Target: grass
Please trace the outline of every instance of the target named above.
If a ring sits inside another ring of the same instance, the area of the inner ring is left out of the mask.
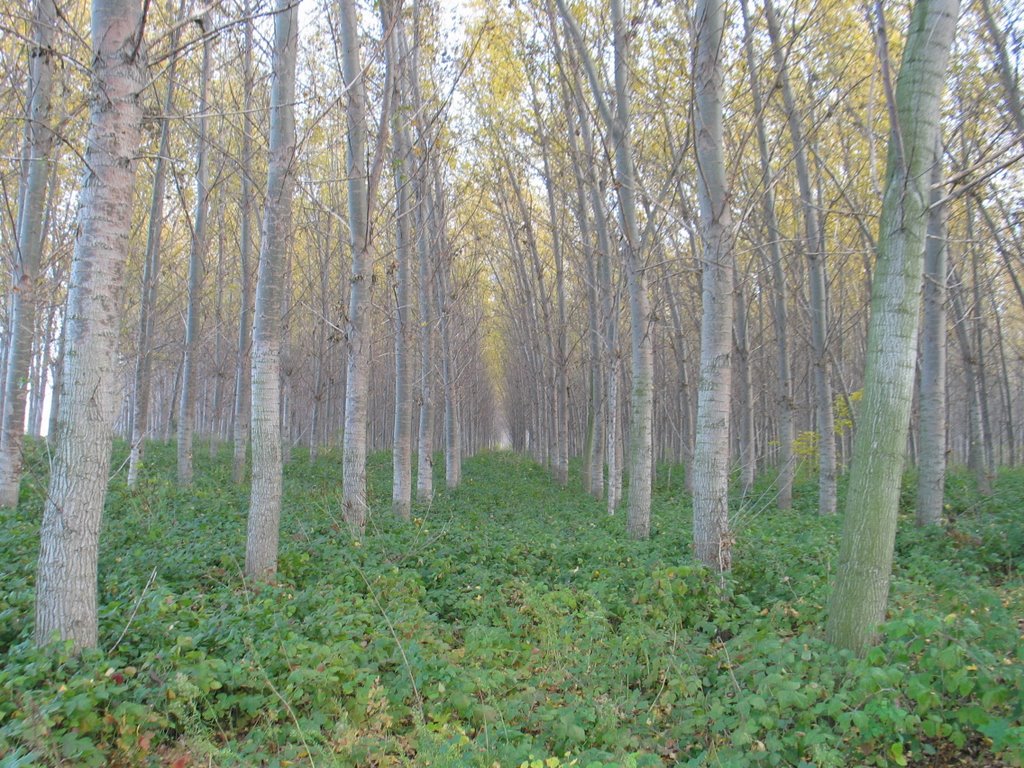
[[[247,491],[230,483],[230,457],[198,462],[196,486],[184,492],[173,485],[174,448],[154,445],[142,487],[129,493],[120,472],[113,480],[100,542],[101,649],[75,657],[59,646],[40,651],[30,646],[34,571],[45,478],[45,451],[35,445],[19,510],[0,514],[0,765],[437,766],[750,766],[942,765],[946,755],[981,754],[979,765],[1020,765],[1024,757],[1022,636],[1018,622],[1024,618],[1024,472],[1004,472],[991,499],[979,501],[959,474],[949,480],[950,526],[929,532],[914,529],[910,509],[901,520],[890,612],[880,643],[864,660],[833,650],[822,641],[823,609],[841,521],[771,509],[767,491],[741,509],[733,575],[721,586],[690,557],[690,511],[679,470],[658,474],[650,542],[629,541],[622,516],[609,517],[575,485],[559,490],[536,464],[510,453],[483,454],[466,462],[463,486],[416,510],[411,524],[389,516],[390,457],[372,456],[368,473],[373,514],[365,539],[355,540],[340,521],[340,459],[327,455],[313,462],[297,451],[286,473],[279,582],[271,587],[246,583],[242,576]],[[817,492],[810,484],[799,488],[796,509]]]

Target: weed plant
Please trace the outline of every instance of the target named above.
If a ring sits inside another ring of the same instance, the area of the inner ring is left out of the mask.
[[[390,457],[372,456],[369,469],[372,515],[366,537],[355,539],[340,520],[340,460],[329,454],[312,463],[298,450],[287,468],[279,576],[274,586],[251,584],[242,577],[248,490],[231,484],[227,453],[199,465],[192,490],[175,488],[173,447],[154,445],[139,488],[127,490],[123,470],[114,474],[101,536],[101,648],[76,657],[60,644],[41,651],[31,645],[34,571],[46,474],[46,448],[33,444],[21,505],[0,519],[0,766],[352,766],[773,766],[940,765],[941,755],[982,753],[982,765],[1020,765],[1024,757],[1022,630],[1024,595],[1024,472],[1005,472],[992,498],[979,502],[963,476],[951,477],[947,527],[926,531],[914,528],[910,508],[901,521],[889,615],[878,645],[861,660],[822,641],[823,610],[841,522],[813,515],[814,485],[799,486],[794,512],[776,511],[768,484],[733,505],[739,523],[733,574],[719,584],[690,557],[690,509],[680,469],[658,471],[651,540],[629,541],[621,515],[609,516],[574,483],[560,490],[541,467],[510,453],[487,453],[466,462],[463,486],[416,510],[408,524],[389,515]]]

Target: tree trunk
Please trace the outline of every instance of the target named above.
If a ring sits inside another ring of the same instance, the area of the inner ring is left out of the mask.
[[[368,511],[366,493],[367,416],[370,339],[371,330],[368,316],[372,265],[369,256],[369,173],[367,161],[367,134],[364,80],[359,51],[357,10],[355,0],[340,0],[341,41],[343,73],[346,94],[347,138],[346,171],[348,179],[349,239],[351,254],[350,286],[346,328],[347,358],[343,451],[343,517],[355,535],[362,536]]]
[[[632,538],[645,539],[649,536],[653,454],[652,436],[653,424],[653,348],[651,329],[653,324],[636,215],[636,178],[630,135],[627,31],[621,0],[613,0],[611,7],[614,37],[615,84],[614,95],[614,111],[604,98],[595,66],[584,45],[581,33],[564,0],[558,0],[559,9],[569,29],[586,71],[599,110],[612,136],[615,153],[616,184],[627,287],[630,302],[632,384],[630,414],[630,478],[627,511],[627,530]],[[609,492],[609,511],[614,510],[612,492]],[[618,382],[608,390],[610,399]],[[615,424],[610,424],[610,434],[614,434]]]
[[[252,169],[252,139],[253,75],[252,64],[253,26],[250,1],[246,0],[245,5],[243,56],[243,95],[240,224],[240,276],[241,288],[234,400],[232,481],[241,485],[245,476],[247,455],[250,438],[252,370],[250,365],[252,286],[251,254],[252,246],[251,222],[253,202]]]
[[[444,427],[445,481],[448,489],[457,488],[461,482],[462,460],[462,442],[459,415],[460,398],[456,372],[455,349],[452,324],[453,294],[450,285],[451,253],[444,228],[443,218],[438,216],[436,227],[439,262],[435,274],[435,282],[441,346],[441,375],[444,403],[443,423]],[[438,212],[441,196],[439,180],[435,176],[434,211]]]
[[[746,298],[742,284],[734,272],[735,291],[734,296],[734,329],[737,377],[739,381],[737,396],[738,414],[737,433],[739,448],[740,480],[742,494],[745,498],[752,491],[756,472],[756,459],[754,442],[753,387],[752,386]]]
[[[97,564],[100,523],[109,474],[113,426],[118,406],[115,381],[118,367],[116,358],[125,264],[128,255],[135,170],[143,116],[141,93],[148,83],[143,38],[143,18],[140,0],[93,0],[91,26],[93,46],[90,126],[86,146],[86,168],[79,200],[78,226],[69,291],[67,347],[63,371],[64,395],[61,399],[57,442],[43,515],[37,576],[35,642],[41,646],[57,636],[78,650],[98,643]]]
[[[395,369],[392,510],[396,516],[407,520],[411,515],[412,475],[411,455],[412,441],[412,385],[409,361],[411,341],[410,308],[410,267],[412,240],[412,144],[408,122],[413,107],[408,79],[416,75],[408,69],[408,51],[405,42],[403,21],[400,7],[386,48],[395,76],[395,91],[397,107],[392,114],[393,156],[396,194],[395,319],[394,343]],[[386,4],[381,5],[385,30],[391,26]]]
[[[728,493],[733,291],[732,225],[726,176],[722,111],[723,68],[720,54],[724,33],[724,8],[721,0],[699,0],[696,7],[695,102],[695,130],[702,237],[703,241],[702,270],[703,308],[701,330],[701,364],[693,471],[694,542],[698,559],[715,571],[722,572],[731,569],[733,542],[729,524]]]
[[[419,402],[419,419],[417,441],[417,500],[421,503],[430,503],[433,497],[433,465],[434,413],[432,389],[434,374],[434,327],[432,310],[433,296],[430,261],[431,230],[433,217],[429,210],[429,195],[425,187],[424,175],[421,175],[417,188],[417,217],[418,287],[420,373],[418,398]],[[421,136],[420,147],[425,146]]]
[[[170,60],[167,72],[167,88],[160,123],[160,142],[154,172],[144,264],[138,335],[138,345],[132,405],[133,409],[130,452],[127,482],[129,489],[136,486],[145,454],[145,443],[149,430],[149,412],[152,375],[152,340],[160,269],[164,203],[166,184],[167,166],[170,161],[170,131],[176,85],[177,55]],[[180,36],[180,27],[176,25],[172,33],[170,45],[172,50],[176,50]]]
[[[991,483],[984,455],[984,421],[982,417],[978,372],[979,362],[968,332],[969,315],[962,294],[964,289],[955,265],[950,271],[949,293],[955,318],[954,327],[963,362],[967,394],[968,432],[968,466],[974,476],[978,492],[986,496],[991,494]]]
[[[294,112],[298,26],[298,8],[291,0],[277,0],[274,18],[274,40],[271,89],[268,175],[257,281],[252,360],[252,473],[245,570],[246,577],[269,581],[276,574],[282,493],[281,357],[282,329],[281,309],[286,257],[291,231],[296,142]]]
[[[223,427],[222,418],[225,374],[223,349],[224,345],[223,323],[224,289],[225,226],[223,197],[221,197],[218,213],[217,241],[218,239],[214,315],[215,345],[213,359],[213,400],[208,421],[209,435],[209,456],[212,462],[218,456]]]
[[[27,170],[21,190],[14,273],[12,277],[11,326],[4,388],[2,428],[0,432],[0,507],[15,507],[18,502],[21,475],[26,403],[38,298],[37,285],[43,237],[42,224],[47,183],[50,173],[49,158],[53,140],[50,124],[50,109],[54,52],[53,42],[57,13],[53,0],[36,0],[33,17],[33,44],[29,61]]]
[[[795,467],[793,451],[794,424],[793,386],[789,360],[787,290],[781,245],[781,234],[777,219],[767,131],[765,125],[763,104],[753,51],[753,30],[746,0],[740,0],[744,23],[744,42],[753,103],[761,173],[763,215],[767,232],[767,248],[772,277],[772,317],[776,338],[776,364],[778,381],[777,408],[779,454],[776,503],[780,510],[789,510],[792,505],[792,489]]]
[[[946,252],[946,205],[940,199],[943,191],[940,187],[942,180],[941,141],[938,141],[931,176],[931,187],[924,260],[923,313],[920,347],[920,381],[918,483],[916,505],[916,520],[918,525],[938,525],[942,522],[946,466],[947,425],[946,420]]]
[[[894,99],[886,188],[882,204],[877,264],[874,278],[865,375],[865,391],[855,439],[843,530],[834,588],[828,603],[826,635],[831,643],[862,654],[873,642],[878,624],[883,620],[887,603],[898,512],[898,502],[913,391],[918,324],[929,199],[928,185],[938,137],[941,96],[958,10],[958,0],[917,0],[913,9]]]
[[[55,442],[58,429],[58,418],[62,393],[63,378],[61,374],[65,358],[67,335],[67,304],[61,308],[61,316],[57,358],[53,360],[52,371],[53,384],[50,397],[50,408],[47,432],[47,442],[50,446]]]
[[[793,146],[804,227],[803,249],[808,261],[808,276],[810,284],[810,312],[815,391],[815,408],[817,416],[819,470],[819,515],[832,515],[836,512],[837,496],[835,422],[832,402],[833,396],[827,344],[828,331],[827,294],[824,258],[824,234],[819,224],[818,206],[813,197],[808,160],[807,145],[789,78],[787,65],[771,0],[765,0],[766,19],[779,79],[790,136]]]
[[[198,116],[196,193],[195,209],[193,219],[188,275],[188,300],[177,433],[177,479],[180,486],[190,486],[193,479],[193,436],[195,425],[196,356],[198,343],[200,303],[207,243],[207,223],[209,203],[207,130],[208,90],[211,61],[212,35],[205,33],[212,23],[208,16],[202,16],[200,26],[204,32],[202,62],[200,74]]]
[[[630,304],[632,388],[631,392],[629,490],[627,513],[627,530],[634,539],[649,538],[653,458],[653,321],[635,209],[636,185],[635,170],[630,135],[627,41],[627,22],[623,14],[621,0],[613,0],[611,5],[615,42],[615,81],[616,115],[611,127],[615,148],[617,184],[620,219],[624,237],[625,261]]]

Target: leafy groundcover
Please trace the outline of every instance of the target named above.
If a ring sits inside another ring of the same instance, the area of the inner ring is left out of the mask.
[[[484,454],[466,462],[464,486],[414,510],[412,522],[394,521],[389,512],[390,457],[371,457],[372,519],[365,538],[355,541],[340,521],[340,457],[331,454],[312,462],[297,452],[287,471],[278,584],[251,585],[242,578],[247,491],[230,484],[228,455],[199,465],[193,490],[174,488],[172,447],[153,446],[146,478],[130,493],[120,472],[113,478],[100,545],[101,649],[73,657],[64,647],[36,650],[31,644],[34,572],[47,459],[44,447],[36,445],[18,511],[0,512],[0,766],[18,766],[528,766],[750,766],[1021,765],[1024,760],[1022,625],[1024,618],[1024,472],[1004,472],[993,497],[979,502],[962,476],[950,478],[947,528],[917,531],[909,512],[901,522],[890,611],[879,645],[862,660],[832,649],[822,641],[823,610],[841,522],[813,515],[814,485],[796,488],[797,510],[782,513],[772,508],[770,487],[733,504],[737,535],[734,573],[720,585],[690,557],[690,510],[679,469],[659,468],[651,541],[630,542],[621,516],[610,517],[574,483],[559,490],[542,468],[512,453]]]

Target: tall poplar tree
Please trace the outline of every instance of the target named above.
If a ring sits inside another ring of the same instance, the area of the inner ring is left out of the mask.
[[[196,195],[194,213],[191,223],[191,238],[188,277],[187,309],[177,432],[177,478],[180,485],[191,485],[193,478],[193,437],[195,426],[196,392],[196,356],[198,344],[200,303],[207,247],[209,200],[208,99],[211,59],[212,38],[210,17],[205,14],[198,19],[203,36],[202,60],[200,73],[198,115],[198,132],[196,146]]]
[[[883,620],[889,591],[901,483],[913,390],[926,231],[929,217],[929,182],[932,174],[946,69],[958,13],[958,0],[917,0],[913,8],[900,71],[892,100],[886,186],[882,203],[877,262],[872,288],[864,393],[854,444],[841,547],[833,591],[828,602],[827,638],[834,644],[863,653],[874,640],[878,624]]]
[[[277,0],[274,18],[274,41],[271,88],[268,174],[257,282],[252,355],[252,412],[251,416],[252,474],[245,572],[251,578],[270,579],[276,573],[282,493],[281,355],[282,337],[281,309],[286,257],[291,232],[293,191],[295,186],[296,138],[294,112],[298,25],[298,7],[294,0]]]
[[[700,382],[697,408],[696,441],[693,465],[693,500],[694,540],[697,557],[716,572],[731,569],[732,536],[729,529],[728,493],[732,331],[733,313],[733,264],[732,225],[725,165],[722,95],[723,85],[722,49],[725,31],[725,14],[722,0],[698,0],[695,13],[696,32],[694,69],[695,107],[695,145],[697,158],[702,248],[702,305]]]
[[[57,10],[53,0],[35,0],[33,16],[33,44],[31,48],[28,93],[28,122],[27,173],[21,190],[11,306],[11,332],[4,385],[2,428],[0,432],[0,508],[17,506],[22,470],[22,454],[27,393],[38,297],[38,278],[43,238],[43,213],[50,168],[49,158],[54,139],[50,124],[50,116],[54,53],[53,46]]]
[[[92,54],[90,126],[86,146],[66,322],[68,326],[57,440],[43,515],[36,585],[36,642],[43,645],[56,635],[71,642],[76,649],[94,646],[98,643],[97,566],[100,523],[109,474],[114,421],[119,403],[115,384],[118,373],[117,349],[126,262],[131,231],[133,192],[143,116],[141,93],[148,83],[142,0],[93,0],[91,18]]]

